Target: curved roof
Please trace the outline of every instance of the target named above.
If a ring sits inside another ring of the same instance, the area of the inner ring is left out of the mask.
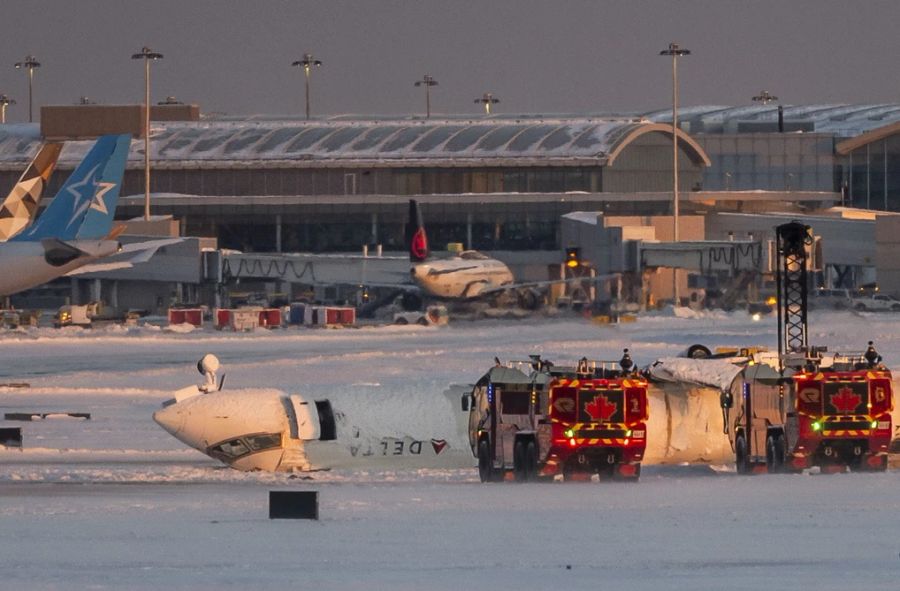
[[[856,137],[842,141],[835,146],[835,151],[842,156],[848,154],[854,150],[893,135],[900,135],[900,120],[891,124],[875,129]]]
[[[585,117],[568,119],[523,117],[518,119],[468,119],[416,120],[412,119],[304,121],[267,120],[212,121],[184,123],[154,122],[151,131],[151,155],[157,164],[190,162],[229,165],[242,162],[277,161],[296,165],[303,162],[320,163],[332,161],[341,164],[395,165],[399,161],[412,166],[421,165],[450,166],[475,160],[482,165],[495,161],[510,165],[543,164],[570,165],[611,163],[624,147],[641,136],[651,132],[672,133],[667,126],[633,118],[599,119]],[[24,160],[37,149],[38,138],[33,127],[12,126],[0,129],[0,161]],[[703,149],[684,132],[679,131],[685,150],[695,162],[709,165],[709,160]],[[91,142],[68,142],[61,157],[61,162],[75,162],[86,152]],[[134,141],[128,160],[143,161],[143,142]]]

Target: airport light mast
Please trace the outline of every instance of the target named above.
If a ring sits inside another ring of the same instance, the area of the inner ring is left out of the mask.
[[[677,43],[671,42],[667,49],[660,51],[659,55],[672,56],[672,127],[673,149],[673,242],[677,243],[680,239],[679,232],[679,182],[678,159],[678,124],[677,120],[678,96],[677,69],[677,58],[691,54],[690,50],[680,47]],[[677,278],[677,269],[673,269],[673,293],[674,307],[679,305],[679,288]]]
[[[778,101],[778,97],[770,94],[767,90],[762,90],[759,95],[751,97],[751,100],[755,102],[760,102],[764,105],[767,105],[771,102]],[[784,129],[784,124],[783,105],[779,104],[777,105],[778,125],[778,129],[779,133],[783,133]]]
[[[4,94],[0,94],[0,124],[6,124],[6,112],[8,105],[12,104],[16,104],[15,100],[10,98]]]
[[[474,100],[475,104],[480,103],[484,105],[485,113],[487,115],[491,115],[492,105],[501,102],[498,98],[494,97],[492,93],[486,91],[483,96]]]
[[[29,107],[29,122],[33,122],[33,83],[34,69],[41,67],[41,63],[37,61],[35,57],[31,55],[27,55],[24,61],[15,63],[15,69],[26,69],[28,73],[28,85]]]
[[[150,217],[150,62],[159,60],[163,58],[162,53],[155,52],[145,46],[140,53],[133,54],[131,59],[143,59],[145,63],[145,71],[144,136],[144,154],[145,188],[144,217],[145,221],[149,221]]]
[[[426,101],[426,118],[430,118],[431,111],[430,98],[430,87],[439,85],[438,83],[430,74],[425,74],[422,80],[419,80],[414,83],[415,87],[423,86],[425,87]]]
[[[291,66],[298,67],[302,67],[304,72],[305,80],[305,116],[308,121],[310,118],[310,83],[311,71],[313,67],[320,68],[323,64],[322,60],[315,59],[313,55],[309,53],[305,53],[302,60],[294,61]]]

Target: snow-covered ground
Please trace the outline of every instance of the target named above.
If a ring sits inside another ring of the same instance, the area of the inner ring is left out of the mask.
[[[729,466],[648,466],[639,483],[479,484],[474,469],[334,471],[299,476],[235,472],[184,446],[152,422],[151,415],[173,390],[199,380],[194,363],[208,351],[221,358],[229,388],[273,387],[317,397],[334,397],[351,389],[371,395],[373,402],[399,391],[440,392],[450,384],[476,380],[497,355],[504,360],[538,352],[552,358],[618,358],[626,346],[640,365],[675,354],[690,344],[776,346],[774,317],[755,322],[744,314],[678,312],[606,327],[575,319],[458,323],[443,327],[387,327],[352,330],[293,330],[239,334],[206,332],[172,333],[156,329],[50,330],[0,333],[0,382],[29,382],[30,389],[0,389],[1,412],[91,412],[90,421],[57,417],[29,423],[0,423],[24,427],[25,450],[0,450],[0,517],[5,543],[0,555],[0,589],[160,588],[451,589],[478,587],[497,589],[756,589],[802,585],[817,589],[896,589],[900,586],[899,473],[738,477]],[[834,349],[861,350],[872,339],[890,366],[900,361],[900,315],[811,312],[811,341]],[[319,490],[320,522],[270,521],[267,516],[268,490]]]

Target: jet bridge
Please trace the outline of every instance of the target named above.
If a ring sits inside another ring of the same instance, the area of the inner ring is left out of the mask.
[[[670,243],[639,241],[638,246],[638,272],[647,268],[665,267],[692,270],[707,274],[718,272],[728,272],[733,276],[746,272],[768,273],[773,270],[769,244],[758,241],[699,241]]]
[[[291,254],[245,253],[217,250],[204,253],[203,272],[204,279],[218,283],[224,283],[237,279],[267,280],[314,285],[367,285],[372,286],[411,283],[409,275],[409,259],[404,256],[367,256],[351,254]]]

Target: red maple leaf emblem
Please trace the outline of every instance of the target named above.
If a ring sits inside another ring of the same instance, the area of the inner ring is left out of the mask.
[[[595,421],[604,421],[610,419],[615,413],[617,409],[617,403],[611,403],[606,396],[601,394],[595,397],[590,403],[586,404],[584,408],[586,413]]]
[[[844,413],[850,413],[856,410],[861,402],[861,396],[853,392],[852,388],[844,387],[838,390],[837,394],[832,395],[830,401],[831,405],[838,411]]]

